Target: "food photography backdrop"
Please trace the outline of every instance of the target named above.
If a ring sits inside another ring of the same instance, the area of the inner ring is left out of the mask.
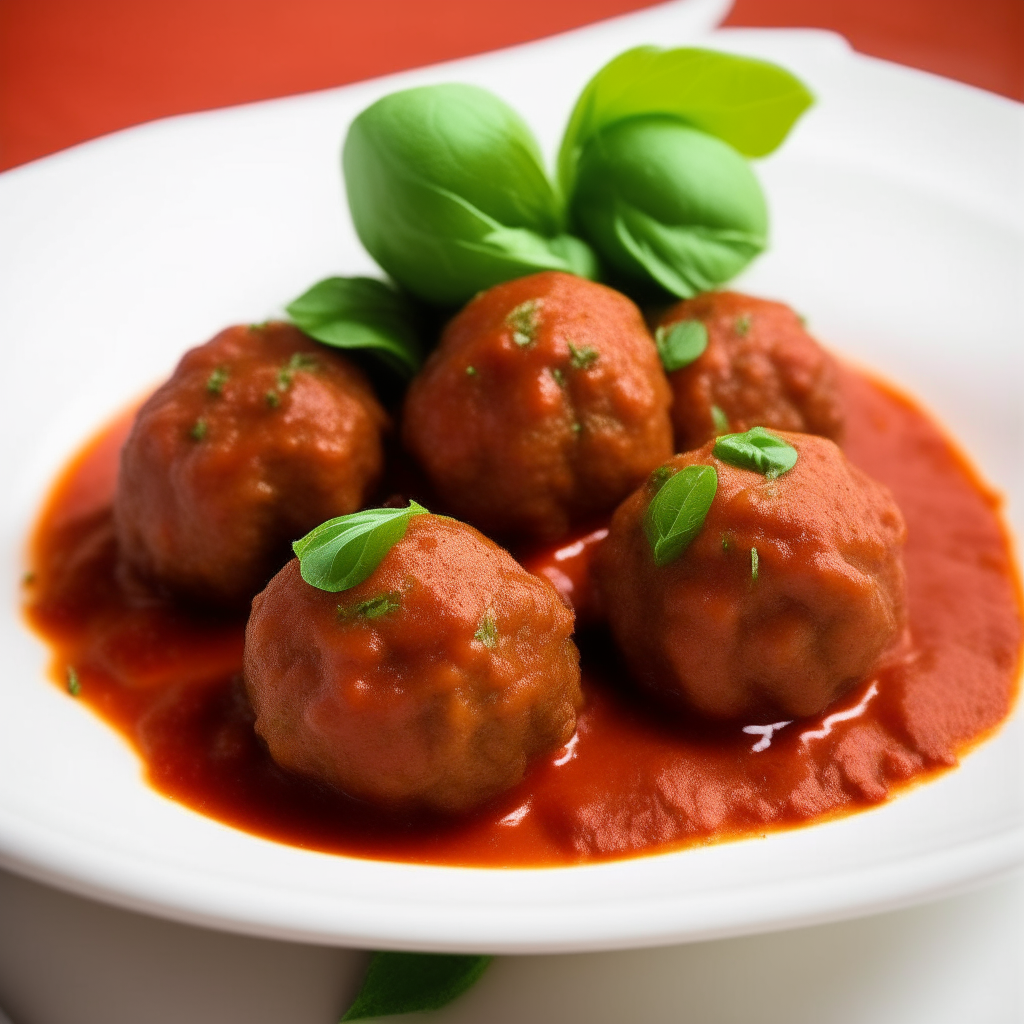
[[[104,0],[0,0],[0,170],[10,170],[92,139],[157,119],[315,91],[528,42],[655,5],[617,0],[524,0],[515,4],[396,0],[373,2],[190,0],[167,4]],[[428,1019],[444,1021],[917,1022],[1024,1020],[1024,886],[1018,874],[936,902],[859,919],[769,934],[625,952],[498,957],[473,991]],[[239,936],[118,910],[0,870],[0,1006],[15,1024],[169,1024],[174,1021],[217,1024],[312,1024],[337,1020],[350,1001],[369,958],[365,952]],[[1018,0],[739,0],[735,3],[690,0],[670,5],[692,32],[714,27],[817,28],[839,33],[856,51],[938,75],[1020,102],[1024,99],[1024,5]],[[181,338],[182,349],[205,339]]]

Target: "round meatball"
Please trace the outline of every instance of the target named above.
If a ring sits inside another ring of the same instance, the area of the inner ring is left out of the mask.
[[[833,358],[808,334],[797,314],[786,305],[731,292],[710,292],[675,305],[663,316],[658,330],[666,331],[679,322],[699,320],[707,330],[708,346],[694,362],[668,375],[673,393],[672,417],[677,451],[692,450],[717,434],[746,431],[754,426],[816,434],[840,442],[845,420],[837,367]]]
[[[206,344],[186,353],[170,379],[141,407],[122,452],[114,509],[121,556],[132,570],[178,596],[212,605],[243,608],[288,558],[290,543],[326,519],[358,510],[379,478],[383,463],[381,433],[388,420],[363,374],[347,360],[312,341],[288,324],[229,327]]]
[[[778,721],[817,714],[869,674],[902,636],[906,620],[902,550],[906,527],[889,491],[848,462],[834,442],[809,435],[775,432],[798,451],[796,466],[776,479],[714,458],[713,443],[674,458],[618,509],[599,557],[598,576],[611,629],[635,681],[658,695],[709,718]],[[718,488],[700,532],[676,560],[657,567],[642,522],[660,480],[672,471],[695,465],[711,465],[718,473]]]
[[[468,525],[441,516],[419,514],[369,578],[348,592],[328,593],[302,581],[297,560],[290,561],[255,599],[246,632],[244,662],[245,682],[256,717],[256,728],[278,764],[361,799],[394,809],[463,812],[520,782],[532,757],[561,747],[572,737],[581,696],[578,652],[572,640],[573,616],[550,583],[523,570],[509,554]]]
[[[455,515],[498,537],[554,540],[564,535],[572,524],[609,511],[671,453],[670,392],[653,343],[636,305],[612,289],[565,273],[547,272],[500,284],[476,297],[448,325],[440,344],[409,389],[404,409],[403,441],[422,466],[441,499]]]

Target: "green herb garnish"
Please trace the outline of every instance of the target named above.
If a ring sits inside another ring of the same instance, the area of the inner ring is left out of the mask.
[[[658,327],[655,334],[655,340],[659,356],[665,370],[669,373],[687,366],[701,356],[708,346],[708,333],[704,324],[697,320],[684,320],[671,325]]]
[[[349,128],[343,151],[344,177],[353,224],[363,245],[389,276],[414,295],[435,305],[456,306],[498,283],[542,271],[557,270],[595,278],[598,268],[594,254],[583,241],[564,233],[564,210],[559,196],[547,176],[540,147],[529,127],[511,107],[492,93],[475,86],[452,83],[408,89],[385,96],[358,115]]]
[[[381,281],[359,277],[332,277],[319,282],[289,304],[286,309],[294,324],[307,335],[324,344],[338,349],[366,349],[406,378],[414,375],[422,364],[422,352],[418,337],[415,315],[408,301],[393,288]],[[312,370],[316,360],[307,353],[294,353],[289,370]]]
[[[495,615],[492,609],[488,608],[484,613],[474,634],[473,639],[479,642],[487,648],[492,649],[496,647],[498,634],[496,619]]]
[[[577,422],[573,422],[571,426],[572,432],[577,435],[581,434],[583,427],[581,423]]]
[[[412,516],[426,514],[428,510],[413,500],[406,509],[382,508],[368,509],[327,521],[293,544],[294,553],[299,559],[301,576],[310,585],[329,592],[340,592],[354,587],[370,576],[393,546],[404,537]]]
[[[489,956],[379,952],[374,954],[362,986],[352,1005],[342,1018],[342,1022],[368,1018],[435,1010],[445,1006],[473,986],[481,977],[493,958]]]
[[[81,690],[81,686],[78,674],[75,668],[69,665],[66,670],[66,686],[70,695],[74,696],[78,696]]]
[[[722,409],[716,405],[712,405],[710,409],[713,425],[716,435],[721,435],[729,432],[729,422],[728,418]]]
[[[550,371],[552,377],[558,385],[560,387],[565,387],[565,376],[561,369],[557,368],[552,368]]]
[[[222,394],[224,386],[229,378],[229,369],[223,365],[214,369],[211,373],[206,384],[206,388],[209,393],[219,396]]]
[[[389,591],[352,606],[346,607],[339,604],[338,609],[339,617],[343,619],[354,619],[359,618],[371,620],[379,618],[398,610],[401,606],[401,595],[396,591]]]
[[[751,317],[748,315],[742,315],[735,320],[734,329],[737,334],[741,336],[746,336],[750,330],[751,322]]]
[[[538,300],[528,300],[515,308],[506,316],[506,322],[512,329],[512,338],[516,345],[522,347],[529,346],[534,340],[539,324],[539,308],[540,304]]]
[[[591,346],[585,346],[578,348],[571,342],[567,344],[570,356],[570,365],[575,370],[585,371],[595,364],[599,358],[599,352]]]
[[[474,366],[470,365],[466,367],[465,372],[467,376],[478,376],[478,371]]]
[[[743,433],[729,434],[718,438],[712,453],[723,461],[735,466],[761,473],[771,480],[791,470],[798,460],[798,451],[785,441],[769,433],[763,427],[757,426]]]
[[[751,574],[752,580],[756,582],[758,578],[759,566],[759,559],[758,552],[756,547],[751,547]]]
[[[193,425],[190,429],[189,435],[192,440],[198,442],[203,440],[206,436],[208,432],[208,427],[206,421],[200,417]]]
[[[266,403],[269,408],[274,409],[278,408],[280,405],[280,397],[276,390],[271,389],[266,392],[264,397]]]
[[[688,466],[674,474],[663,484],[651,501],[643,520],[643,528],[651,548],[655,564],[663,568],[681,555],[701,530],[717,490],[717,473],[711,465]]]
[[[648,479],[648,483],[655,494],[664,485],[667,480],[679,471],[670,465],[664,465],[653,470]]]

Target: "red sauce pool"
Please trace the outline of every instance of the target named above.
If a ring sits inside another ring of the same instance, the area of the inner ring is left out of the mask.
[[[197,618],[121,583],[110,510],[119,450],[131,419],[124,416],[85,447],[57,481],[34,534],[26,616],[53,649],[52,675],[63,687],[74,671],[78,698],[124,735],[142,758],[147,780],[156,790],[224,823],[290,845],[360,857],[475,866],[541,866],[619,858],[790,828],[874,805],[908,784],[955,765],[959,756],[1002,722],[1013,704],[1020,670],[1022,626],[1020,591],[1007,535],[998,514],[999,502],[923,412],[897,393],[851,372],[846,375],[849,458],[892,489],[909,525],[906,559],[913,650],[907,661],[870,679],[821,718],[774,726],[719,727],[675,722],[632,694],[600,627],[580,631],[586,704],[571,744],[536,765],[524,783],[494,803],[459,821],[394,819],[277,769],[255,736],[240,677],[244,622]],[[582,623],[595,615],[586,569],[601,532],[590,531],[557,549],[524,558],[529,569],[548,574],[576,603]]]

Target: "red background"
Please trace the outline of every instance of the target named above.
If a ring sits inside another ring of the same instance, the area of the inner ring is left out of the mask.
[[[525,41],[650,5],[642,0],[516,0],[504,3],[473,0],[17,0],[0,0],[0,169],[12,167],[89,138],[158,117],[318,89]],[[807,26],[829,28],[844,34],[857,50],[938,73],[1018,99],[1024,99],[1024,0],[738,0],[725,24],[739,26]]]

